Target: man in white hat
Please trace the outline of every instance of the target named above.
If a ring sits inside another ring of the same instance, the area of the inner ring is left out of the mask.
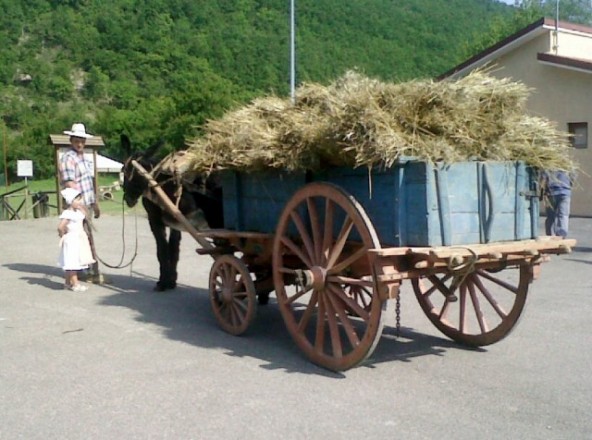
[[[71,129],[63,132],[65,134],[70,136],[71,149],[62,155],[60,159],[60,174],[63,188],[72,188],[80,191],[85,205],[93,211],[95,219],[100,216],[100,208],[95,193],[92,167],[84,158],[84,151],[86,140],[93,137],[92,135],[87,133],[84,124],[80,123],[74,123]],[[94,249],[94,244],[91,229],[86,228],[88,234]],[[93,272],[98,275],[98,264],[93,265]]]
[[[86,132],[84,124],[80,123],[74,123],[70,131],[64,131],[64,133],[70,136],[71,149],[61,156],[60,163],[60,168],[62,184],[65,188],[69,187],[79,190],[82,195],[85,205],[93,210],[95,219],[100,216],[100,209],[95,194],[94,187],[93,172],[90,164],[85,161],[84,156],[85,140],[94,137]]]

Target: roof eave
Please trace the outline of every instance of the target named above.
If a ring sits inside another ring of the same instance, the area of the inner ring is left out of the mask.
[[[478,67],[480,67],[513,50],[520,45],[537,37],[545,32],[544,25],[549,23],[544,17],[542,18],[484,50],[446,72],[437,78],[439,80],[450,77],[454,78],[465,74]]]
[[[592,62],[586,60],[564,57],[546,53],[537,53],[537,60],[542,64],[554,67],[568,70],[575,71],[582,73],[592,74]]]
[[[514,39],[498,48],[493,47],[470,59],[466,62],[454,68],[440,77],[442,79],[447,77],[454,78],[465,75],[475,69],[486,65],[506,54],[511,52],[525,43],[547,32],[542,26],[529,33]]]

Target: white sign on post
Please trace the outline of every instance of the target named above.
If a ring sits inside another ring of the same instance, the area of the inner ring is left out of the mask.
[[[30,160],[17,160],[17,175],[20,177],[25,177],[25,178],[34,176],[33,175],[33,162]]]

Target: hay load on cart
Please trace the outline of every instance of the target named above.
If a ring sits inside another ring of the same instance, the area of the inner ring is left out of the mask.
[[[293,171],[318,170],[330,167],[391,167],[398,159],[411,157],[423,161],[448,164],[466,161],[522,161],[534,168],[571,170],[574,166],[568,155],[568,135],[556,129],[550,121],[527,115],[525,105],[530,89],[521,83],[492,77],[483,71],[476,71],[460,80],[435,82],[430,80],[395,83],[387,83],[365,77],[355,72],[349,72],[328,86],[305,84],[298,89],[294,104],[288,98],[268,97],[255,99],[251,104],[226,114],[221,119],[209,121],[205,128],[205,135],[190,142],[188,151],[193,157],[192,169],[203,171],[229,169],[244,171],[259,171],[271,168]]]
[[[207,123],[204,135],[190,143],[181,160],[171,162],[177,173],[215,173],[223,187],[224,229],[197,232],[195,236],[210,239],[215,245],[201,251],[216,258],[209,277],[212,308],[221,327],[235,335],[245,332],[259,303],[265,303],[273,290],[288,330],[297,345],[314,363],[333,370],[345,370],[370,357],[380,337],[386,299],[398,299],[402,280],[409,279],[422,310],[437,328],[456,341],[476,347],[501,341],[513,328],[524,307],[529,285],[548,255],[569,252],[576,241],[539,236],[537,169],[574,169],[568,154],[568,138],[548,121],[526,115],[524,107],[529,91],[523,84],[492,77],[482,70],[457,81],[386,83],[351,72],[327,86],[307,83],[297,90],[295,102],[277,97],[258,98],[248,105]]]

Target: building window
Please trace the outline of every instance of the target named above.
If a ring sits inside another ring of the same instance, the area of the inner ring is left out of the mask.
[[[568,123],[568,130],[571,135],[570,140],[571,145],[575,148],[582,149],[588,148],[588,126],[587,122],[580,122],[578,123]]]

